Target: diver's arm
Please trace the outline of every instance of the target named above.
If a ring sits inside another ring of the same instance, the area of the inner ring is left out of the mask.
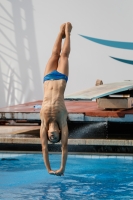
[[[64,174],[67,159],[68,147],[67,148],[68,144],[68,128],[67,123],[66,125],[62,127],[61,132],[62,135],[61,136],[62,148],[62,152],[61,165],[59,170],[56,170],[56,175],[63,175],[63,172]]]
[[[46,130],[42,124],[41,123],[40,134],[41,142],[42,146],[42,150],[44,162],[48,172],[51,174],[55,174],[55,172],[51,170],[49,159],[48,152],[48,142],[47,135],[45,134],[47,134]]]

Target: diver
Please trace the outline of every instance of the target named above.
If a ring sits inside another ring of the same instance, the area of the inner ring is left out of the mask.
[[[40,135],[42,147],[42,151],[45,165],[49,174],[53,174],[59,176],[60,176],[64,174],[67,157],[68,149],[67,151],[68,139],[68,131],[67,118],[68,114],[66,108],[64,100],[64,93],[68,79],[69,68],[69,64],[68,59],[70,52],[70,35],[72,28],[72,26],[70,22],[69,22],[62,24],[53,48],[51,57],[49,59],[44,72],[44,80],[43,78],[44,86],[44,96],[40,113],[41,122]],[[62,146],[61,151],[62,149],[61,165],[59,169],[55,171],[52,170],[50,165],[48,151],[48,140],[53,143],[57,143],[57,142],[61,141]],[[62,42],[63,38],[64,40],[63,46],[62,47]]]

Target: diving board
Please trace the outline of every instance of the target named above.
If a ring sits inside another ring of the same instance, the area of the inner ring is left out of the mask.
[[[68,95],[65,96],[65,100],[91,100],[96,99],[110,95],[115,94],[126,91],[131,92],[129,91],[133,90],[133,80],[127,80],[127,81],[111,83],[101,85],[92,87],[88,89],[81,91]]]

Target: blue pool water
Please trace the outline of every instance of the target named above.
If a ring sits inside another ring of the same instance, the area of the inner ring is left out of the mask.
[[[69,155],[68,157],[66,169],[64,176],[59,177],[48,174],[44,166],[43,160],[41,154],[36,154],[12,155],[2,154],[0,158],[0,200],[18,200],[22,199],[29,200],[41,200],[45,199],[47,200],[51,199],[62,200],[86,200],[91,199],[95,200],[104,199],[115,199],[126,200],[133,199],[133,157],[118,157],[112,156],[108,157],[100,156],[79,156]],[[50,155],[51,164],[53,169],[59,168],[60,160],[60,155],[56,155],[52,154],[54,155]]]

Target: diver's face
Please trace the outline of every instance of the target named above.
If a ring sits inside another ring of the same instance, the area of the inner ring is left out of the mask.
[[[55,143],[59,141],[59,132],[61,131],[52,131],[48,130],[48,137],[50,142]]]

